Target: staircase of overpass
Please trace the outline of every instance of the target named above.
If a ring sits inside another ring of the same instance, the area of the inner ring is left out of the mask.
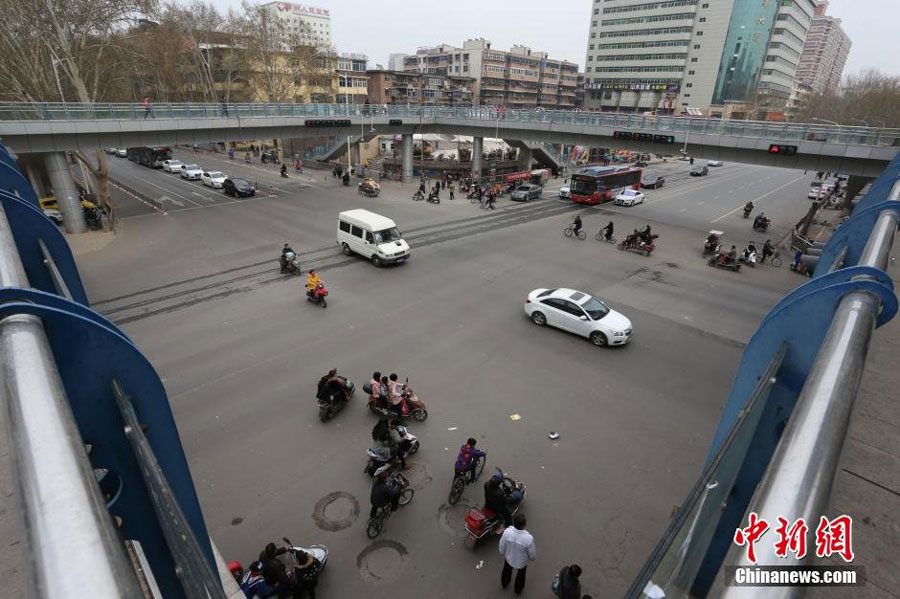
[[[6,480],[16,490],[24,525],[23,553],[27,556],[36,597],[77,597],[88,587],[93,598],[148,597],[225,597],[228,577],[217,576],[219,563],[210,541],[164,387],[151,364],[124,332],[90,307],[65,235],[40,211],[35,194],[6,148],[0,145],[0,405],[13,468]],[[827,508],[866,356],[874,331],[896,315],[898,303],[887,267],[900,217],[900,158],[895,157],[823,249],[813,277],[774,305],[748,342],[701,474],[628,592],[628,598],[693,597],[800,597],[803,587],[733,587],[723,582],[733,567],[750,565],[744,548],[733,544],[736,530],[743,527],[752,512],[776,526],[778,516],[810,523],[810,534]],[[807,566],[816,554],[778,556],[772,542],[756,544],[758,565]]]

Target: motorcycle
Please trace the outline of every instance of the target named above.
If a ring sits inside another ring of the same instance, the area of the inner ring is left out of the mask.
[[[743,212],[743,218],[748,219],[752,211],[753,207],[752,205],[749,205],[744,207]]]
[[[413,194],[412,199],[414,201],[421,201],[425,200],[425,195],[419,190],[418,190]]]
[[[408,458],[419,450],[420,444],[416,436],[409,432],[409,430],[404,425],[399,425],[395,428],[399,433],[402,439],[409,442],[409,447],[403,455],[404,459]],[[372,477],[378,469],[386,464],[384,461],[380,460],[378,455],[370,447],[367,451],[368,460],[363,472]]]
[[[375,415],[381,417],[397,417],[405,419],[411,418],[417,421],[424,421],[428,415],[426,407],[408,384],[408,377],[401,387],[399,404],[395,406],[390,405],[388,397],[382,395],[377,398],[373,396],[371,384],[365,383],[363,387],[364,391],[369,395],[368,402],[368,408]]]
[[[492,533],[503,524],[502,516],[486,508],[470,508],[464,519],[464,528],[468,534],[464,544],[473,550],[479,541]],[[526,484],[522,481],[517,481],[503,474],[502,486],[507,497],[511,515],[515,515],[526,495]],[[498,467],[497,472],[501,472]]]
[[[753,226],[753,230],[757,232],[766,232],[770,225],[770,221],[768,218],[764,218],[758,221],[754,221]]]
[[[429,203],[440,204],[440,200],[439,196],[435,193],[431,192],[428,196],[426,200]]]
[[[723,262],[719,259],[719,256],[712,256],[708,261],[708,265],[711,267],[716,267],[736,272],[740,272],[742,264],[741,264],[740,260],[727,260]]]
[[[279,259],[279,262],[281,273],[301,274],[301,270],[299,260],[294,252],[288,252]]]
[[[283,536],[283,541],[288,545],[288,551],[278,555],[276,559],[283,565],[287,574],[289,579],[293,571],[294,566],[299,565],[298,552],[302,552],[310,555],[320,562],[320,567],[316,575],[317,576],[324,571],[329,553],[328,547],[322,545],[316,544],[305,546],[294,546],[292,542],[287,538]],[[243,573],[244,569],[242,564],[238,561],[229,562],[229,568],[235,577],[239,586],[242,581],[238,579],[237,572]]]
[[[327,308],[327,302],[325,298],[329,293],[322,283],[319,283],[314,290],[307,290],[307,300],[312,303],[320,305],[324,308]]]
[[[637,240],[626,240],[619,243],[617,247],[619,250],[628,251],[639,253],[644,256],[649,256],[655,249],[655,242],[647,243],[639,239]],[[652,238],[654,239],[658,238],[658,235],[653,234]]]
[[[347,397],[344,397],[343,394],[338,394],[336,398],[334,394],[331,397],[324,399],[317,398],[317,403],[320,421],[325,422],[342,410],[353,396],[355,392],[355,384],[348,378],[344,378],[347,393]]]
[[[758,255],[755,250],[751,250],[745,249],[742,253],[738,260],[742,264],[744,264],[752,268],[756,266]]]

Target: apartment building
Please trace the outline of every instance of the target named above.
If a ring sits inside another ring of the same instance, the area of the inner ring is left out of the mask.
[[[337,97],[338,103],[357,104],[364,104],[368,94],[368,81],[367,68],[368,58],[365,54],[351,53],[343,53],[337,59],[338,92]]]
[[[595,0],[592,12],[585,71],[585,108],[591,110],[634,112],[657,111],[665,113],[727,115],[738,106],[765,105],[768,98],[783,104],[789,97],[801,50],[814,13],[814,0],[660,0],[652,2],[637,0]]]
[[[407,56],[404,60],[404,70],[434,75],[446,75],[470,77],[474,79],[474,95],[476,104],[504,105],[508,108],[527,108],[570,109],[576,107],[576,94],[578,65],[564,60],[551,59],[546,52],[536,51],[521,45],[515,45],[508,51],[492,49],[490,41],[481,38],[466,40],[461,48],[445,44],[428,48],[419,48],[415,54]]]
[[[413,71],[379,70],[368,70],[368,99],[371,104],[404,104],[438,106],[473,106],[474,96],[474,78],[450,75],[421,73]]]
[[[799,59],[799,64],[796,75],[798,82],[808,85],[813,92],[820,93],[838,88],[851,45],[851,41],[841,26],[841,20],[824,14],[829,3],[824,0],[819,0]]]

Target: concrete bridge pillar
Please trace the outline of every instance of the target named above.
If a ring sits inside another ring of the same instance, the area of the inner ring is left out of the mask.
[[[532,159],[533,157],[532,149],[526,146],[523,146],[518,149],[518,156],[519,170],[523,171],[527,170],[531,170]]]
[[[483,137],[473,137],[472,158],[471,156],[472,164],[472,177],[479,180],[482,176],[483,165],[482,167],[483,143]]]
[[[402,183],[413,183],[413,134],[404,134],[401,143],[402,169]]]
[[[45,165],[59,210],[62,214],[65,231],[69,233],[85,233],[87,228],[78,193],[66,156],[65,152],[52,152],[45,155]]]

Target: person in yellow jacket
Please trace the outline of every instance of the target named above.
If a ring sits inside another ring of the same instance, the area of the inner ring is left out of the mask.
[[[310,292],[314,291],[318,285],[322,284],[322,281],[315,269],[313,269],[308,272],[306,287],[307,285],[307,291]]]

